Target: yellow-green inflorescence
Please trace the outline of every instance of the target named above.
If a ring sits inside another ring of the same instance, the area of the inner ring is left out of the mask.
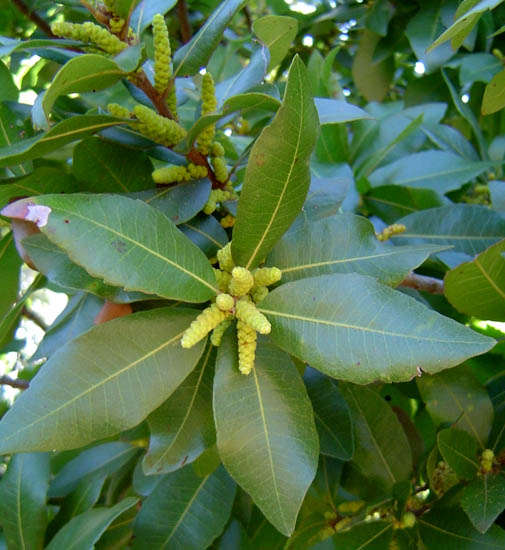
[[[211,339],[212,345],[219,346],[224,333],[230,325],[233,318],[237,319],[237,330],[239,369],[241,373],[248,375],[254,367],[257,334],[269,334],[271,330],[271,325],[267,318],[258,310],[255,304],[264,298],[268,292],[267,285],[276,283],[280,280],[282,273],[278,268],[258,268],[252,272],[242,266],[235,266],[231,252],[231,242],[217,252],[217,258],[220,269],[214,268],[217,284],[220,291],[213,304],[206,308],[193,322],[184,334],[181,342],[183,347],[191,347],[212,331]]]
[[[58,21],[51,24],[51,30],[55,35],[95,45],[104,51],[110,54],[115,55],[119,53],[128,45],[106,29],[92,22],[86,22],[81,24]]]
[[[156,90],[163,93],[167,88],[172,77],[171,54],[171,50],[168,32],[164,17],[160,14],[156,14],[153,19],[152,23],[153,27],[154,55],[154,85]]]
[[[377,234],[377,239],[380,241],[386,241],[390,239],[390,238],[394,236],[402,233],[406,230],[406,226],[402,224],[397,224],[395,223],[383,229],[382,233]]]
[[[194,179],[200,179],[206,177],[208,174],[206,167],[190,163],[186,166],[170,165],[165,166],[154,171],[152,175],[154,182],[159,183],[171,183],[184,181],[188,181]]]
[[[202,101],[201,114],[204,115],[210,114],[216,111],[217,105],[217,101],[215,93],[215,88],[213,79],[210,73],[205,73],[202,78],[201,101]],[[207,155],[211,152],[213,142],[215,134],[215,125],[213,124],[206,127],[197,137],[197,148],[202,154]]]

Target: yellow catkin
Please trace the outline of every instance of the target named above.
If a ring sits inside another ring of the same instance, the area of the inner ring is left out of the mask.
[[[217,180],[222,183],[225,183],[228,179],[228,170],[225,162],[222,157],[212,157],[211,160],[213,170]]]
[[[237,196],[235,192],[231,189],[213,189],[210,194],[209,198],[206,204],[203,209],[204,213],[209,215],[215,211],[217,207],[217,204],[229,200],[234,200]]]
[[[170,147],[179,143],[186,137],[186,130],[175,121],[159,115],[150,108],[143,105],[136,105],[133,112],[138,120],[137,129],[150,139],[164,145]]]
[[[411,512],[405,512],[401,519],[401,527],[404,528],[413,528],[416,522],[416,515]]]
[[[217,252],[217,256],[219,263],[221,269],[230,273],[231,273],[235,266],[232,255],[231,250],[231,241],[222,248]]]
[[[235,217],[231,214],[227,214],[229,215],[224,216],[220,221],[221,226],[224,228],[230,228],[234,226],[235,222]]]
[[[237,318],[246,323],[255,330],[261,334],[269,334],[271,331],[271,325],[267,318],[257,309],[255,305],[246,298],[241,298],[236,304],[235,309]]]
[[[227,292],[229,284],[231,280],[231,275],[229,272],[218,269],[213,268],[216,277],[216,281],[219,289],[223,292]]]
[[[231,281],[229,285],[229,291],[233,296],[240,297],[246,295],[251,289],[254,283],[254,279],[253,276],[249,270],[243,267],[235,267],[232,271],[232,277]]]
[[[171,50],[168,32],[164,17],[160,14],[156,14],[153,18],[152,22],[153,30],[154,54],[154,86],[157,91],[164,92],[167,88],[172,75],[171,60]]]
[[[154,182],[159,183],[168,183],[175,182],[188,181],[191,177],[188,170],[184,166],[172,165],[167,165],[169,166],[162,167],[152,172],[152,177]]]
[[[257,337],[256,331],[244,321],[238,319],[237,324],[238,354],[239,358],[239,369],[242,374],[249,375],[254,366]]]
[[[219,309],[216,304],[212,304],[200,313],[198,316],[185,331],[181,340],[182,347],[189,348],[193,346],[201,340],[211,331],[227,318],[227,314]]]
[[[281,280],[282,274],[281,270],[275,267],[265,267],[256,269],[253,274],[254,278],[255,286],[268,286],[277,282]]]
[[[234,299],[230,294],[226,293],[222,293],[217,296],[216,300],[216,304],[221,311],[228,311],[232,310],[235,304],[235,300]]]
[[[200,165],[196,165],[192,163],[188,163],[187,169],[192,179],[199,179],[207,177],[208,173],[207,168],[204,166]]]
[[[107,109],[111,115],[116,117],[119,118],[130,118],[131,113],[128,109],[116,103],[111,103],[107,105]]]
[[[217,102],[215,94],[215,88],[213,79],[210,73],[205,73],[202,78],[201,100],[202,100],[201,114],[204,115],[212,113],[217,109]],[[206,155],[209,154],[215,135],[215,125],[213,124],[203,129],[197,137],[197,148],[201,153]]]
[[[218,348],[221,344],[223,335],[231,324],[231,319],[226,319],[220,323],[212,332],[211,337],[211,343]]]
[[[166,98],[166,103],[169,110],[172,115],[175,119],[178,119],[177,108],[177,103],[176,90],[174,85],[172,85],[167,93]]]
[[[382,233],[377,234],[377,239],[380,241],[385,241],[389,240],[392,236],[403,233],[406,229],[406,226],[402,224],[393,224],[383,229]]]
[[[355,514],[361,510],[365,506],[365,502],[361,500],[357,500],[355,501],[349,501],[343,502],[338,505],[337,509],[340,514]]]
[[[254,287],[251,292],[251,296],[254,302],[257,303],[265,299],[269,292],[269,289],[265,286],[261,286],[257,287]]]
[[[51,26],[51,30],[55,35],[95,45],[109,54],[115,55],[119,53],[127,47],[126,43],[121,41],[118,37],[112,34],[106,29],[91,22],[86,22],[81,24],[69,23],[70,22],[56,21]]]
[[[117,34],[119,34],[122,30],[125,24],[125,20],[117,16],[113,16],[109,21],[109,27],[112,33]]]
[[[495,456],[493,450],[489,449],[485,449],[482,453],[481,458],[481,468],[484,473],[488,473],[492,471]]]
[[[212,156],[217,157],[222,157],[226,154],[224,148],[221,143],[220,143],[216,141],[212,143],[211,152]]]

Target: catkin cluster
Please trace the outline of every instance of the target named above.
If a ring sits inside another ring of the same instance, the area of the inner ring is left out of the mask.
[[[203,212],[208,215],[212,214],[217,208],[218,204],[224,202],[228,200],[233,200],[237,198],[235,191],[231,187],[224,189],[212,189],[208,200],[203,209]]]
[[[214,269],[217,285],[220,291],[214,303],[203,311],[193,322],[183,335],[182,343],[183,347],[190,347],[199,341],[212,331],[211,339],[212,345],[219,346],[224,333],[230,325],[233,318],[237,319],[237,330],[239,369],[242,374],[249,374],[254,366],[257,334],[269,334],[271,330],[270,322],[257,308],[255,304],[258,299],[263,299],[268,292],[267,286],[278,282],[281,278],[282,272],[277,268],[258,268],[252,272],[245,268],[235,265],[231,252],[231,243],[229,243],[217,252],[217,260],[219,264],[219,269]]]
[[[172,75],[171,56],[171,50],[168,32],[164,17],[160,14],[156,14],[153,19],[152,23],[153,29],[154,53],[154,85],[156,90],[163,93],[167,88]]]
[[[86,22],[81,24],[69,23],[70,22],[56,21],[51,26],[51,30],[55,35],[95,45],[104,51],[110,54],[115,55],[119,53],[127,47],[126,43],[121,41],[118,37],[111,33],[106,29],[98,25],[91,22]]]
[[[187,181],[194,179],[200,179],[208,176],[207,167],[189,163],[187,166],[169,165],[155,170],[151,175],[155,183],[169,183]]]
[[[392,236],[403,233],[406,229],[406,226],[402,224],[397,224],[395,223],[383,229],[382,233],[377,234],[377,239],[380,241],[385,241],[389,240]]]
[[[201,101],[202,101],[201,114],[205,115],[213,113],[217,107],[217,101],[215,93],[215,87],[213,79],[210,73],[205,73],[202,78]],[[197,148],[202,154],[207,155],[210,153],[215,134],[215,125],[213,124],[206,127],[197,137]]]

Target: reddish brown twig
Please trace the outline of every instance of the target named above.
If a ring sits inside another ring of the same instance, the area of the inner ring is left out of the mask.
[[[13,379],[7,376],[0,376],[0,385],[7,385],[17,389],[26,389],[29,387],[29,383],[27,380],[19,379]]]
[[[190,41],[192,37],[192,29],[189,20],[187,5],[185,0],[178,0],[177,5],[177,9],[178,17],[180,24],[180,30],[182,42],[186,43]]]
[[[24,14],[28,18],[46,35],[51,38],[58,38],[52,32],[49,24],[34,11],[33,11],[25,4],[23,0],[12,0],[12,2],[20,12]]]
[[[442,280],[427,276],[421,275],[411,272],[400,284],[399,286],[407,287],[427,292],[431,294],[444,294],[444,284]]]

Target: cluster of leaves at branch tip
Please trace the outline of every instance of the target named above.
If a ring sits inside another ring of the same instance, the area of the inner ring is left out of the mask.
[[[221,293],[216,296],[215,301],[197,317],[183,335],[181,345],[186,348],[190,348],[212,331],[211,341],[214,346],[219,346],[225,331],[230,326],[232,318],[237,318],[237,330],[239,365],[240,372],[247,375],[254,368],[257,334],[269,334],[271,330],[270,322],[256,307],[255,303],[263,299],[268,293],[268,286],[280,281],[282,274],[281,270],[275,267],[265,267],[257,268],[252,272],[243,267],[235,266],[231,252],[231,242],[217,252],[219,269],[215,268],[216,280]]]
[[[52,32],[57,36],[80,41],[90,44],[95,45],[103,51],[112,55],[116,55],[126,48],[128,45],[106,29],[92,22],[86,22],[81,24],[58,21],[51,25]]]
[[[382,242],[389,240],[390,238],[394,236],[402,233],[406,231],[406,226],[402,224],[396,223],[384,228],[381,233],[377,233],[377,239]]]

